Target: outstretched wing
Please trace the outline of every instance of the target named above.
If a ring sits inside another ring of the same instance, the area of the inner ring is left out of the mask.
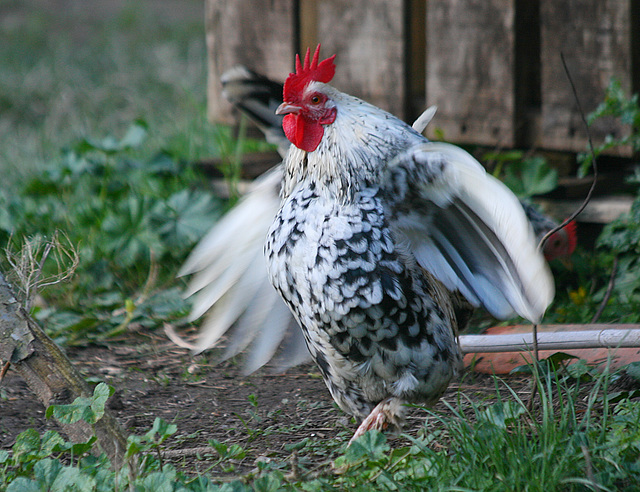
[[[388,211],[395,231],[403,240],[420,265],[432,273],[451,291],[457,290],[475,306],[483,305],[494,317],[506,318],[516,313],[534,322],[538,322],[555,295],[553,279],[542,254],[538,250],[534,233],[517,198],[502,182],[487,174],[482,166],[469,154],[459,147],[439,142],[425,142],[398,155],[389,165],[386,183],[390,206]]]

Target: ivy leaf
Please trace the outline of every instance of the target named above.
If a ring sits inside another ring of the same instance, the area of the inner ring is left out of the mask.
[[[272,474],[268,474],[263,476],[256,479],[253,484],[253,489],[257,492],[276,492],[282,490],[282,480]]]
[[[174,492],[174,487],[173,482],[175,478],[175,471],[168,470],[163,472],[155,472],[150,474],[140,481],[140,485],[142,485],[142,490],[161,492]]]
[[[40,461],[34,465],[34,478],[36,482],[43,486],[45,490],[50,490],[54,488],[52,486],[63,467],[60,461],[49,458],[47,458]]]
[[[104,416],[105,408],[108,398],[114,394],[115,390],[113,387],[108,385],[104,383],[100,383],[95,387],[90,407],[95,420],[94,422],[88,422],[90,423],[94,423],[99,420]]]
[[[384,434],[376,430],[370,430],[352,442],[345,452],[345,458],[349,461],[355,462],[362,459],[375,460],[373,461],[383,458],[389,447],[386,443],[386,438]]]
[[[479,416],[483,416],[484,420],[500,428],[506,429],[508,424],[516,421],[518,417],[526,413],[526,409],[523,406],[511,401],[501,402],[503,401],[498,401],[481,412]]]
[[[152,428],[145,434],[146,439],[147,439],[151,442],[155,442],[159,444],[163,443],[166,439],[177,432],[177,426],[174,424],[170,424],[158,417],[155,418]],[[158,439],[156,439],[156,434],[158,435]]]
[[[40,449],[41,441],[39,434],[35,429],[31,428],[24,431],[18,435],[12,448],[14,456],[14,459],[20,462],[26,462],[33,456],[37,456]]]
[[[84,473],[82,469],[75,467],[65,466],[60,471],[56,477],[51,487],[51,491],[86,491],[95,490],[96,486],[96,480],[92,477]]]
[[[46,413],[46,418],[53,416],[60,422],[64,424],[71,424],[81,420],[91,424],[94,424],[103,417],[105,405],[107,400],[113,393],[114,389],[104,383],[101,383],[96,386],[92,397],[77,397],[71,404],[61,405],[52,405],[47,408]]]
[[[170,247],[181,247],[194,244],[210,229],[218,215],[219,204],[207,193],[195,191],[183,190],[170,196],[166,203],[157,207],[154,212],[156,221],[160,223],[158,232]]]
[[[72,445],[66,441],[62,438],[58,432],[52,431],[46,431],[43,435],[41,439],[40,450],[40,456],[49,456],[55,452],[59,452],[68,450]]]
[[[24,477],[18,477],[10,483],[7,489],[7,492],[42,492],[43,488],[37,483]]]
[[[543,157],[536,156],[522,161],[515,161],[506,166],[503,181],[519,198],[526,198],[547,193],[553,190],[557,187],[558,179],[557,171],[549,166]]]

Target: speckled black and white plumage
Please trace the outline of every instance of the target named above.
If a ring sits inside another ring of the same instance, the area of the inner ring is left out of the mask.
[[[459,149],[443,144],[432,144],[406,124],[386,112],[319,82],[311,82],[305,90],[322,93],[337,110],[335,122],[325,126],[322,140],[316,150],[307,152],[292,145],[285,159],[281,207],[268,233],[265,248],[269,279],[290,308],[301,327],[308,346],[336,403],[346,412],[364,419],[378,403],[389,400],[397,404],[391,412],[399,415],[401,402],[436,402],[459,369],[461,359],[455,337],[456,323],[450,292],[459,291],[474,305],[482,304],[497,315],[507,315],[517,311],[537,318],[549,302],[549,277],[541,258],[534,258],[538,272],[523,275],[522,260],[512,256],[523,243],[527,253],[536,256],[531,230],[515,197],[491,180],[489,186],[497,186],[496,200],[506,197],[506,208],[516,203],[517,215],[497,213],[498,221],[492,223],[498,204],[478,211],[471,209],[480,199],[474,187],[483,185],[486,174],[475,160]],[[510,246],[501,244],[504,228],[514,226],[523,239]],[[538,281],[544,294],[533,293],[529,285]]]
[[[407,148],[423,139],[407,125],[399,126],[396,119],[356,99],[344,96],[335,124],[326,129],[323,141],[315,152],[308,153],[292,147],[285,163],[284,202],[268,234],[265,250],[270,278],[302,327],[307,344],[334,399],[345,412],[364,419],[383,398],[395,397],[403,401],[431,403],[439,398],[456,372],[461,359],[454,335],[455,323],[451,304],[442,285],[418,266],[411,254],[393,232],[388,222],[386,209],[393,200],[393,190],[380,185],[390,155],[398,149]],[[347,132],[335,130],[350,128]]]
[[[286,201],[269,233],[266,248],[271,280],[301,325],[309,348],[334,399],[345,412],[364,419],[378,402],[390,396],[413,402],[433,402],[442,394],[459,366],[459,355],[453,331],[454,321],[451,305],[442,285],[418,266],[398,242],[386,222],[383,202],[384,192],[378,188],[367,188],[355,194],[354,199],[344,204],[321,197],[312,186],[297,189]]]
[[[198,294],[195,315],[209,310],[199,348],[207,348],[231,328],[228,356],[250,347],[245,370],[253,371],[273,357],[282,341],[280,365],[291,366],[309,356],[299,348],[305,341],[338,404],[347,412],[365,419],[358,431],[400,424],[403,402],[435,402],[459,369],[460,357],[454,335],[457,322],[473,307],[482,306],[499,319],[517,314],[537,322],[553,297],[553,282],[522,208],[513,194],[484,170],[472,156],[452,145],[430,142],[392,115],[315,80],[299,88],[304,93],[285,102],[295,114],[297,104],[312,104],[311,93],[321,95],[317,122],[322,121],[321,140],[305,139],[307,127],[287,124],[287,137],[307,150],[290,146],[283,164],[262,177],[247,196],[202,240],[183,268],[183,273],[199,272],[189,286]],[[263,237],[274,215],[265,246],[269,280],[265,278],[264,258],[256,246],[256,238]],[[434,112],[429,110],[413,125],[421,132]],[[288,306],[284,305],[265,284],[270,281]],[[283,132],[271,132],[284,152]],[[303,330],[291,326],[289,308]]]

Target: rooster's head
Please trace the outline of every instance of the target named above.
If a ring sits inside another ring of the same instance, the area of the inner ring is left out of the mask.
[[[317,148],[324,134],[323,125],[328,125],[335,121],[337,110],[333,101],[326,96],[321,89],[321,84],[325,84],[332,80],[335,73],[334,55],[320,62],[319,57],[320,44],[316,49],[312,60],[310,60],[310,52],[308,48],[303,65],[298,54],[296,58],[296,72],[289,75],[284,84],[283,97],[283,103],[277,108],[276,113],[286,115],[283,120],[283,128],[289,141],[302,150],[312,152]]]

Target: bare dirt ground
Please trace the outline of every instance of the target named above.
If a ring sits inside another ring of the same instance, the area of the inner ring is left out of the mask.
[[[195,358],[185,349],[176,346],[161,333],[138,333],[107,345],[76,348],[67,351],[70,358],[82,373],[93,382],[105,381],[117,390],[108,404],[128,434],[142,434],[150,429],[156,416],[177,425],[178,432],[166,442],[165,453],[182,468],[192,473],[204,472],[217,458],[209,443],[211,439],[242,446],[247,454],[232,473],[239,474],[253,470],[258,460],[288,459],[295,444],[307,440],[304,457],[307,469],[326,464],[345,446],[356,427],[356,423],[335,406],[316,368],[312,365],[298,366],[283,374],[273,374],[268,368],[248,376],[242,376],[240,361],[235,360],[216,363],[217,353],[209,352]],[[17,435],[29,427],[42,431],[56,428],[55,423],[44,418],[45,409],[18,375],[9,371],[0,388],[0,450],[11,447]],[[467,373],[461,382],[454,382],[435,410],[446,411],[445,401],[456,407],[461,393],[475,401],[492,401],[496,395],[494,379],[485,375]],[[414,436],[424,426],[425,410],[411,409],[406,432]],[[528,379],[509,377],[508,384],[526,400],[529,389]],[[396,445],[401,445],[404,438],[396,438]]]

